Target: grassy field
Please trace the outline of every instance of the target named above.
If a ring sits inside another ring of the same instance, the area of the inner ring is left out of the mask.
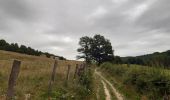
[[[15,97],[16,100],[24,100],[25,96],[27,95],[31,95],[31,100],[43,100],[46,98],[47,100],[47,95],[48,85],[54,62],[54,60],[49,58],[40,57],[27,55],[17,53],[2,51],[0,51],[0,100],[3,100],[5,96],[7,88],[8,81],[11,69],[11,64],[12,66],[13,59],[17,59],[21,61],[22,61],[19,75],[15,89],[16,90]],[[55,81],[53,88],[52,97],[54,96],[55,98],[54,100],[58,98],[73,98],[73,99],[77,98],[81,98],[78,92],[76,91],[77,85],[74,81],[73,78],[73,76],[75,69],[76,64],[80,64],[83,62],[75,61],[59,61],[58,63],[56,76]],[[71,64],[70,79],[68,83],[68,87],[67,87],[64,85],[66,77],[66,73],[68,64]]]
[[[166,69],[150,67],[135,65],[129,65],[131,66],[123,65],[116,65],[109,63],[105,63],[101,65],[101,68],[103,73],[107,79],[109,79],[121,93],[125,96],[127,100],[161,100],[164,98],[168,98],[170,95],[170,71]]]

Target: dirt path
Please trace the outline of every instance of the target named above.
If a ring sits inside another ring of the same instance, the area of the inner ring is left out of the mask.
[[[116,89],[105,77],[101,75],[101,73],[96,70],[95,69],[95,74],[101,77],[102,81],[103,79],[105,83],[106,82],[111,88],[113,92],[117,98],[117,100],[123,100],[123,97]],[[110,100],[108,99],[107,99],[105,100]],[[106,93],[106,92],[105,91],[105,93]]]
[[[101,81],[103,85],[106,97],[106,100],[111,100],[111,97],[108,89],[105,82],[102,80]]]

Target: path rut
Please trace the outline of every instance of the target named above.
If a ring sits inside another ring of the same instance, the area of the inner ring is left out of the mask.
[[[96,70],[95,69],[95,74],[101,77],[102,80],[108,84],[111,88],[117,99],[118,100],[124,100],[123,97],[116,89],[103,75],[99,72]],[[105,100],[109,100],[111,99],[107,99]],[[103,85],[104,85],[104,84],[103,83]],[[106,85],[106,84],[105,83],[105,85]],[[108,90],[108,92],[109,92],[109,91]],[[106,92],[105,91],[105,93],[106,93]]]
[[[111,97],[108,89],[106,84],[102,79],[101,81],[103,85],[106,97],[106,100],[111,100]]]

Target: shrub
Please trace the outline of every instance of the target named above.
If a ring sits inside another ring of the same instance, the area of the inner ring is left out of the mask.
[[[87,70],[82,73],[81,74],[78,79],[79,81],[80,86],[78,90],[79,90],[80,95],[82,95],[87,96],[91,94],[92,90],[92,82],[93,78],[92,77],[92,73],[90,68],[87,69]]]

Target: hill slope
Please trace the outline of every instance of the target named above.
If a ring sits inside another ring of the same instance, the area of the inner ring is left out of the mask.
[[[49,52],[44,52],[37,50],[34,49],[30,47],[24,46],[26,45],[20,45],[19,47],[18,43],[9,43],[2,39],[1,41],[0,39],[0,50],[2,50],[16,52],[24,54],[33,55],[37,56],[41,56],[41,55],[45,56],[49,58],[52,57],[56,57],[60,59],[61,60],[65,60],[67,59],[61,56],[57,56],[53,54],[47,53]]]
[[[142,55],[143,56],[129,57],[122,57],[122,59],[124,63],[135,64],[144,65],[158,67],[170,68],[170,50],[163,52],[156,52],[152,54]]]
[[[47,97],[47,93],[48,85],[50,78],[54,61],[53,59],[35,56],[28,55],[11,52],[5,51],[1,51],[0,49],[0,100],[3,100],[4,96],[6,93],[9,75],[10,75],[11,67],[13,60],[11,59],[17,59],[22,61],[19,75],[16,86],[16,96],[17,100],[24,100],[26,94],[30,94],[32,100],[38,100],[43,99]],[[72,91],[74,91],[74,85],[72,83],[73,80],[69,80],[70,87],[68,88],[64,88],[66,87],[63,85],[65,81],[67,69],[68,69],[68,64],[72,65],[71,66],[70,74],[70,78],[72,78],[75,71],[75,65],[77,64],[81,64],[82,62],[77,61],[59,60],[58,63],[56,76],[54,86],[53,88],[54,92],[58,92],[58,94],[54,93],[54,95],[58,95],[58,97],[59,97],[64,94],[67,93],[71,87],[73,88],[70,92],[72,96]]]

